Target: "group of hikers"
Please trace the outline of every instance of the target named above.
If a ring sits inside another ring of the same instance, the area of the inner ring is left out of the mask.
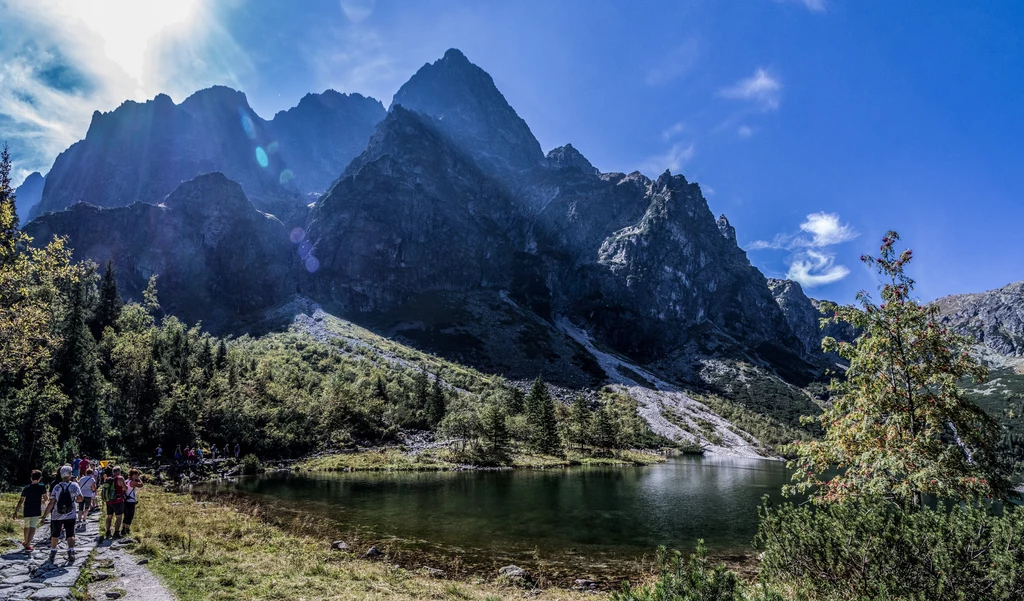
[[[174,461],[174,465],[195,465],[203,463],[205,450],[199,445],[192,447],[187,446],[183,449],[179,444],[175,449],[173,457]],[[212,460],[216,460],[219,456],[224,457],[228,456],[231,451],[229,445],[225,444],[223,451],[219,450],[215,443],[209,450],[209,455]],[[163,458],[163,451],[162,447],[158,445],[154,453],[157,464],[159,465]],[[241,450],[240,444],[235,443],[233,451],[235,460],[239,458]]]
[[[37,469],[31,472],[29,485],[24,488],[14,510],[14,519],[21,510],[24,526],[24,538],[22,543],[25,553],[34,551],[32,541],[41,522],[50,519],[50,563],[56,559],[57,547],[63,533],[67,541],[67,557],[69,562],[74,562],[76,532],[85,530],[88,515],[103,508],[106,514],[105,529],[99,539],[128,537],[135,517],[139,490],[144,486],[140,470],[131,467],[126,478],[119,466],[103,467],[97,462],[90,463],[86,457],[79,457],[72,463],[59,468],[59,478],[48,491],[42,482],[43,474]]]

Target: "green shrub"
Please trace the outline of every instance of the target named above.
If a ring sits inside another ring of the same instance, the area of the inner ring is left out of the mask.
[[[264,471],[264,467],[262,463],[255,454],[248,454],[242,458],[242,473],[246,475],[253,475],[261,473]]]
[[[781,601],[781,597],[751,592],[752,597],[746,594],[742,583],[735,573],[729,570],[721,563],[714,563],[708,558],[704,542],[700,539],[695,553],[684,561],[682,555],[677,551],[668,552],[664,547],[659,547],[657,555],[657,579],[652,583],[634,588],[627,581],[621,592],[612,592],[611,601]]]
[[[777,507],[763,506],[756,545],[764,550],[760,578],[769,585],[777,585],[806,594],[809,599],[822,600],[876,599],[946,601],[989,601],[1024,599],[1024,512],[1007,508],[1003,516],[994,515],[984,507],[967,505],[907,512],[886,501],[859,502],[813,506],[785,504]]]

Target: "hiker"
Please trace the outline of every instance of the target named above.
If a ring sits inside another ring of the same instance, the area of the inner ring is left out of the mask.
[[[211,445],[211,459],[216,461],[218,449],[216,444]]]
[[[94,502],[98,486],[94,476],[94,470],[89,466],[85,471],[85,475],[80,478],[78,482],[81,493],[84,499],[79,505],[78,524],[78,528],[83,531],[86,527],[86,520]]]
[[[100,538],[111,538],[111,522],[116,518],[113,538],[120,538],[122,522],[125,509],[125,498],[127,487],[124,479],[121,474],[121,467],[113,467],[110,477],[106,479],[101,488],[101,496],[106,508],[106,521],[105,534]]]
[[[155,451],[155,458],[158,466],[160,462],[162,457],[162,451],[163,453],[162,447],[158,444]]]
[[[79,485],[72,480],[73,472],[71,465],[65,465],[60,468],[61,481],[53,486],[44,515],[49,515],[51,520],[51,530],[49,562],[53,563],[56,557],[58,545],[62,530],[66,537],[68,547],[67,556],[68,562],[72,563],[75,559],[75,547],[76,503],[81,503],[83,499]]]
[[[188,448],[187,453],[188,461],[189,465],[194,465],[196,461],[196,453],[194,448]]]
[[[203,450],[201,446],[199,446],[196,450],[197,462],[200,464],[204,463],[203,462]]]
[[[79,476],[79,468],[82,458],[80,455],[75,457],[72,463],[73,473],[73,478],[77,480]]]
[[[33,552],[32,540],[38,527],[41,518],[43,501],[47,499],[46,487],[41,483],[42,472],[37,469],[31,472],[30,479],[31,483],[23,489],[14,511],[13,518],[17,518],[18,511],[24,506],[23,514],[24,524],[23,528],[24,532],[23,547],[26,552]]]
[[[236,443],[235,447],[234,448],[234,456],[236,460],[239,459],[240,453],[240,445]]]
[[[132,524],[135,516],[138,499],[137,494],[138,489],[143,488],[143,482],[140,470],[136,468],[132,468],[129,472],[129,477],[127,483],[127,491],[125,499],[123,529],[122,532],[125,536],[129,536]]]
[[[179,465],[182,458],[182,453],[181,446],[177,445],[175,449],[174,455],[175,465]]]

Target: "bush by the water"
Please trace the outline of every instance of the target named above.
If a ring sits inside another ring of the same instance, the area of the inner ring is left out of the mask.
[[[764,593],[759,588],[745,585],[737,575],[720,562],[714,562],[708,558],[704,542],[700,539],[695,553],[684,560],[679,551],[667,551],[665,547],[659,547],[657,555],[657,579],[648,584],[634,587],[627,582],[621,592],[612,592],[611,601],[783,601],[782,597],[774,593]]]
[[[835,601],[878,599],[917,601],[987,601],[1024,599],[1024,511],[1007,508],[1001,517],[982,506],[967,504],[946,508],[907,511],[886,500],[810,506],[786,504],[762,509],[757,544],[764,551],[760,577],[766,584],[783,586],[812,600]]]
[[[253,475],[261,473],[264,471],[264,466],[257,456],[253,454],[249,454],[242,458],[241,467],[243,475]]]

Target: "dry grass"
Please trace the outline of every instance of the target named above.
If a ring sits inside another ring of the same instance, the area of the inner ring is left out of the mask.
[[[313,471],[426,471],[455,469],[467,461],[466,457],[445,449],[432,449],[416,455],[408,455],[395,448],[385,450],[335,454],[305,460],[295,465],[295,469]],[[563,457],[520,452],[514,454],[508,467],[523,468],[552,468],[585,465],[648,465],[665,461],[663,456],[639,451],[623,450],[604,456],[597,456],[572,452]]]
[[[479,579],[469,582],[432,578],[391,565],[385,561],[360,560],[347,553],[331,551],[328,540],[305,534],[291,533],[260,518],[258,510],[243,511],[228,505],[196,502],[189,496],[153,491],[141,500],[133,534],[140,541],[134,550],[150,558],[149,567],[159,575],[182,601],[271,599],[315,601],[326,600],[418,600],[429,599],[498,600],[524,598],[524,591]],[[559,589],[547,589],[530,598],[569,601],[600,598],[594,595]]]

